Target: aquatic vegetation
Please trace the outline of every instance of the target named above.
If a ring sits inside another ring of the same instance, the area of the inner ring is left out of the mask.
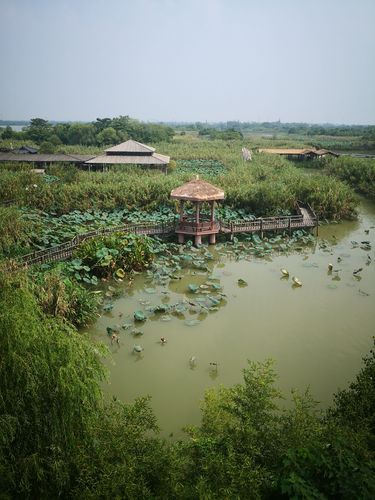
[[[134,271],[141,270],[148,267],[154,258],[155,254],[154,249],[154,240],[146,236],[140,236],[132,234],[125,234],[115,233],[109,236],[96,237],[82,243],[78,249],[74,252],[74,262],[78,263],[84,270],[98,277],[114,275],[118,277],[118,270],[121,269],[120,275],[126,271]]]
[[[191,159],[189,160],[178,160],[175,172],[181,174],[198,174],[204,178],[204,177],[208,178],[213,177],[220,175],[225,174],[227,169],[223,164],[216,160],[198,159]]]
[[[137,321],[141,322],[146,321],[147,318],[146,317],[143,311],[139,310],[138,310],[134,312],[134,319]]]
[[[238,286],[243,287],[247,286],[248,284],[244,279],[240,278],[237,280]]]
[[[294,286],[300,287],[302,286],[302,282],[296,277],[294,276],[292,277],[293,285]]]

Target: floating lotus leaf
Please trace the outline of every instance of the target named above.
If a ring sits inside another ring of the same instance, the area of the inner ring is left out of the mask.
[[[327,288],[332,289],[336,289],[337,287],[337,285],[335,284],[329,284],[328,283]]]
[[[188,284],[188,288],[190,292],[195,293],[198,291],[199,287],[198,285],[194,284]]]
[[[131,332],[132,335],[135,336],[139,336],[143,335],[143,332],[141,330],[137,329],[133,329]]]
[[[208,298],[214,306],[216,306],[220,304],[221,298],[217,298],[210,296],[208,296]]]
[[[212,283],[211,285],[214,290],[221,290],[222,288],[222,286],[221,285],[216,283]]]
[[[296,286],[300,287],[302,286],[302,282],[296,277],[294,276],[292,277],[293,285]]]
[[[171,319],[171,316],[167,315],[163,315],[160,319],[165,322],[171,321],[172,317]]]
[[[186,312],[187,306],[186,308],[186,304],[182,303],[179,303],[174,306],[174,311],[179,314]]]
[[[133,326],[132,323],[124,323],[121,327],[122,329],[127,330],[131,328]]]
[[[112,310],[114,306],[113,304],[107,304],[103,306],[103,310],[106,312],[108,312]]]
[[[133,351],[137,353],[141,353],[144,349],[139,345],[134,345],[133,350]]]
[[[167,305],[163,304],[159,304],[153,308],[153,312],[156,313],[164,313],[168,311],[169,309],[169,307]]]
[[[187,320],[183,323],[187,326],[195,326],[199,324],[201,322],[197,319],[189,319],[191,320]]]
[[[240,278],[237,281],[238,286],[243,287],[247,286],[248,284],[244,279]]]
[[[137,321],[145,321],[146,319],[146,317],[143,311],[139,310],[138,310],[134,312],[134,319]]]
[[[151,287],[149,288],[145,288],[144,291],[149,294],[153,294],[156,293],[156,289],[155,288],[151,288]]]

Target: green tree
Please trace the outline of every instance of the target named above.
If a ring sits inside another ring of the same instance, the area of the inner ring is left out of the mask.
[[[39,144],[44,141],[48,141],[53,132],[52,125],[48,121],[41,118],[34,118],[30,120],[30,125],[27,127],[25,127],[25,131],[28,138]]]
[[[40,144],[39,153],[46,154],[52,154],[55,152],[56,148],[56,147],[52,142],[48,141],[44,141]]]
[[[99,409],[101,400],[99,382],[103,379],[104,370],[99,357],[101,350],[67,325],[55,319],[49,319],[42,314],[27,286],[26,277],[17,273],[9,274],[3,268],[0,274],[0,378],[1,382],[0,401],[0,491],[11,496],[42,498],[56,497],[58,493],[69,489],[75,474],[74,459],[80,447],[85,445],[93,416]]]
[[[108,127],[99,132],[96,137],[97,143],[102,146],[103,145],[109,145],[116,144],[118,141],[118,137],[117,133],[115,129],[111,127]]]
[[[14,136],[14,132],[10,126],[7,126],[2,132],[2,139],[12,139]]]

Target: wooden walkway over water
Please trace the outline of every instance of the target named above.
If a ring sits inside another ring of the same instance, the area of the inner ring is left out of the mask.
[[[178,223],[173,221],[165,223],[147,223],[129,224],[107,228],[99,229],[75,236],[72,240],[44,250],[36,251],[22,257],[22,262],[27,265],[39,264],[69,259],[72,255],[75,249],[84,241],[95,237],[108,235],[115,233],[129,233],[149,235],[165,235],[174,233],[178,227]],[[302,229],[311,229],[318,226],[318,219],[310,206],[299,202],[296,207],[298,214],[291,216],[282,216],[276,217],[258,218],[252,221],[233,221],[233,222],[217,221],[213,222],[218,228],[218,232],[229,234],[244,233],[260,233],[263,238],[263,232],[276,231],[287,231],[290,233],[295,230]]]

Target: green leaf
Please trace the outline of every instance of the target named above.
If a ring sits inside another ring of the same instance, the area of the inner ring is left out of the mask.
[[[134,312],[134,319],[137,321],[145,321],[146,319],[146,317],[143,311],[139,310],[138,310]]]

